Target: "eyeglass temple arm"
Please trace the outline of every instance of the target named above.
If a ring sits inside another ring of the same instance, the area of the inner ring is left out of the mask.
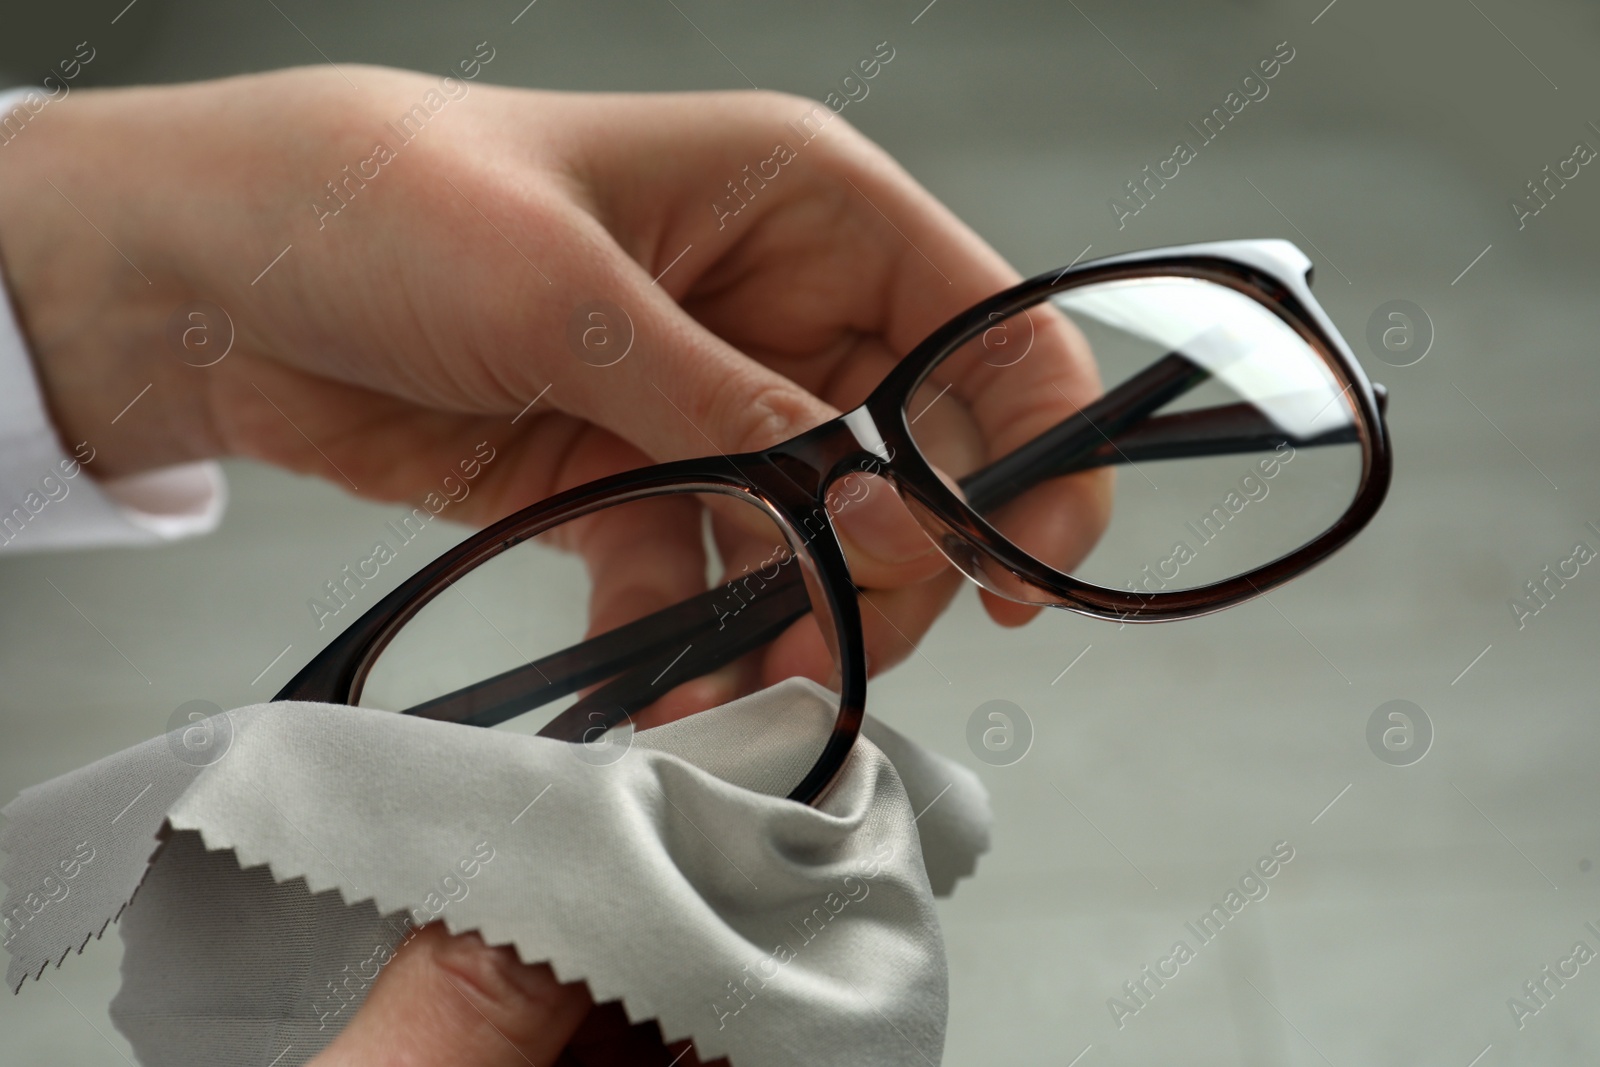
[[[728,598],[721,586],[550,655],[406,709],[404,713],[426,718],[488,727],[568,695],[642,661],[652,661],[671,646],[673,654],[686,643],[731,613],[717,610]],[[1104,440],[1096,428],[1102,425],[1114,431],[1142,417],[1199,383],[1209,375],[1178,353],[1169,354],[1063,422],[1004,457],[959,481],[964,490],[969,483],[983,482],[989,494],[1021,493],[1029,471],[1042,464],[1060,465],[1059,455],[1082,455],[1088,447]],[[782,596],[809,609],[809,599],[797,574],[780,576],[770,596]]]
[[[1210,378],[1208,370],[1175,352],[1169,353],[1094,402],[1004,456],[958,480],[969,506],[981,513],[990,511],[1043,481],[1071,472],[1073,464],[1089,452]]]
[[[742,610],[734,633],[721,637],[711,626],[730,614],[721,607],[731,595],[725,586],[713,589],[536,661],[405,710],[406,714],[479,726],[492,726],[612,676],[613,680],[561,714],[540,734],[576,741],[595,728],[608,729],[653,700],[658,676],[645,680],[643,675],[670,666],[674,677],[698,677],[768,641],[785,626],[811,610],[800,579],[782,574],[753,595],[752,604],[775,606],[765,619]],[[1285,435],[1249,405],[1230,406],[1155,418],[1060,464],[1039,480],[1103,466],[1176,458],[1268,452],[1285,443],[1297,448],[1355,441],[1354,426],[1311,437]],[[999,506],[1027,487],[1014,479],[987,486],[982,480],[989,467],[959,481],[971,501],[982,501],[981,511]],[[589,717],[597,708],[607,716],[602,722]],[[674,666],[670,659],[682,651],[685,659]],[[691,656],[698,636],[700,651]]]
[[[789,625],[813,610],[802,581],[773,587],[772,594],[752,603],[748,612],[741,612],[740,625],[725,633],[703,634],[673,656],[658,655],[631,667],[556,716],[537,733],[541,736],[572,742],[585,741],[622,723],[682,682],[701,677],[766,644]]]
[[[712,590],[588,639],[485,680],[408,708],[403,713],[425,718],[489,727],[614,676],[620,668],[680,647],[679,641],[691,640],[700,633],[705,620],[719,617],[713,602],[720,590]]]
[[[1039,481],[1100,467],[1154,460],[1194,458],[1220,455],[1271,452],[1286,444],[1296,448],[1359,442],[1360,434],[1353,422],[1320,434],[1298,435],[1286,432],[1251,404],[1243,403],[1156,417],[1061,463],[1051,465],[1058,469],[1036,472]],[[987,486],[969,488],[963,483],[969,500],[979,511],[988,511],[1012,498],[1003,485],[989,500],[977,504]]]
[[[718,638],[709,633],[714,622],[723,631],[729,612],[720,609],[729,595],[725,587],[713,589],[552,654],[404,710],[407,715],[489,727],[609,678],[630,667],[660,661],[661,654],[677,655],[682,644],[692,645],[697,635],[737,652],[702,670],[702,674],[758,645],[811,608],[798,574],[792,573],[762,584],[761,601],[782,604],[769,621],[746,615],[738,627],[739,634]],[[972,506],[989,511],[1045,479],[1121,461],[1205,453],[1192,452],[1194,438],[1214,424],[1207,436],[1215,440],[1238,428],[1239,410],[1217,409],[1152,419],[1135,428],[1138,459],[1117,452],[1104,433],[1122,431],[1119,443],[1133,431],[1123,430],[1210,376],[1180,354],[1171,353],[1021,448],[958,481]],[[1174,418],[1184,418],[1183,434],[1159,431]],[[633,703],[616,689],[608,701],[619,706]],[[1242,451],[1276,446],[1240,440]],[[560,730],[582,726],[584,711]]]
[[[628,669],[560,714],[539,735],[572,741],[584,740],[594,729],[604,732],[648,705],[681,681],[707,674],[774,639],[788,625],[812,609],[801,583],[786,575],[769,589],[758,593],[750,614],[741,613],[737,632],[727,636],[704,633],[679,653],[647,655],[644,662]],[[1285,444],[1298,448],[1355,442],[1360,438],[1354,424],[1312,436],[1288,435],[1247,403],[1154,418],[1076,457],[1064,468],[1037,480],[1101,466],[1160,459],[1271,452]],[[971,503],[974,493],[965,479],[961,483]],[[659,684],[670,674],[666,687]]]
[[[1043,481],[1090,469],[1122,463],[1270,451],[1287,442],[1293,447],[1313,447],[1359,441],[1359,432],[1353,421],[1319,435],[1287,434],[1250,402],[1237,403],[1149,418],[1148,414],[1211,376],[1174,352],[1163,358],[1109,394],[1006,456],[958,480],[969,505],[980,513],[990,512]],[[1130,384],[1150,389],[1149,399],[1161,399],[1153,404],[1115,400]],[[1174,359],[1198,372],[1171,393],[1179,369],[1165,366]],[[1380,415],[1386,413],[1388,396],[1385,386],[1374,384]]]

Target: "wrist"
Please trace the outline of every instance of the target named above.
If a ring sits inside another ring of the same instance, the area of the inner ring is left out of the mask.
[[[175,228],[158,202],[170,180],[155,173],[157,147],[141,142],[139,111],[159,113],[156,108],[128,109],[129,97],[157,97],[171,90],[77,91],[43,107],[0,148],[0,264],[50,415],[63,442],[86,442],[97,452],[96,475],[119,476],[218,454],[202,387],[166,343],[166,318],[191,296],[181,264],[158,243]]]

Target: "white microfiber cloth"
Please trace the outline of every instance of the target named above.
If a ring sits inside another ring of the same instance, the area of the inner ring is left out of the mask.
[[[580,745],[351,707],[291,702],[247,706],[142,744],[25,791],[6,807],[3,921],[13,990],[118,922],[127,949],[112,1017],[145,1065],[295,1065],[311,1059],[352,1018],[379,970],[411,928],[439,918],[454,932],[478,931],[489,944],[511,944],[526,963],[548,962],[562,981],[585,980],[596,1003],[620,999],[631,1021],[655,1020],[667,1042],[691,1037],[702,1060],[725,1056],[737,1067],[939,1063],[947,1011],[947,967],[932,896],[949,892],[988,846],[988,798],[974,774],[869,719],[841,777],[817,808],[775,797],[813,755],[818,728],[831,722],[836,698],[812,683],[793,680],[716,709],[635,735],[622,758],[598,765]]]

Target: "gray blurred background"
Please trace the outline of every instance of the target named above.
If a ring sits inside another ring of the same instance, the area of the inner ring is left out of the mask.
[[[442,71],[480,40],[494,43],[493,81],[574,90],[714,89],[758,85],[821,97],[880,40],[897,55],[846,114],[1027,274],[1125,249],[1240,236],[1286,236],[1315,259],[1319,296],[1375,378],[1388,385],[1398,470],[1388,504],[1367,533],[1330,563],[1264,601],[1184,625],[1126,629],[1060,614],[1002,633],[965,597],[915,656],[872,688],[872,709],[907,732],[977,768],[995,796],[995,851],[942,909],[952,966],[949,1064],[1571,1065],[1600,1055],[1600,960],[1586,965],[1520,1030],[1506,1002],[1600,926],[1600,730],[1595,713],[1600,576],[1587,568],[1520,632],[1507,602],[1580,540],[1600,549],[1600,478],[1595,471],[1600,315],[1594,300],[1600,173],[1588,166],[1520,231],[1508,201],[1581,140],[1600,149],[1600,8],[1572,0],[1283,0],[1188,2],[906,0],[785,4],[697,0],[499,0],[316,3],[302,0],[95,0],[0,16],[0,71],[34,80],[86,38],[100,53],[83,77],[98,84],[188,80],[335,59]],[[0,563],[0,796],[163,731],[174,707],[196,697],[232,707],[265,699],[321,647],[303,602],[398,509],[356,502],[327,484],[235,462],[230,510],[219,535],[166,548],[10,558]],[[0,1062],[120,1064],[125,1047],[105,1018],[121,946],[109,936],[18,997],[0,996]],[[1107,201],[1285,40],[1296,57],[1202,155],[1119,230]],[[1107,1005],[1280,840],[1296,852],[1271,885],[1119,1030]],[[1369,319],[1391,300],[1413,301],[1433,323],[1432,349],[1414,366],[1387,367],[1366,343]],[[981,764],[965,741],[973,710],[996,698],[1019,706],[1032,726],[1031,749],[1010,767]],[[1409,767],[1381,762],[1365,739],[1372,712],[1396,698],[1415,702],[1433,725],[1432,749]],[[467,531],[435,524],[434,551]]]

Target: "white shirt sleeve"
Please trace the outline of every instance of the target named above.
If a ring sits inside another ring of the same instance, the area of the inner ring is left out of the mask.
[[[65,449],[49,420],[25,340],[4,285],[0,283],[0,553],[97,546],[151,544],[209,532],[217,527],[225,506],[226,486],[219,466],[213,462],[191,463],[128,477],[98,481],[88,474],[94,469],[95,441],[73,442]],[[26,136],[26,127],[44,108],[45,95],[35,88],[0,92],[0,120],[11,137]],[[0,154],[0,181],[4,181],[4,157]]]

